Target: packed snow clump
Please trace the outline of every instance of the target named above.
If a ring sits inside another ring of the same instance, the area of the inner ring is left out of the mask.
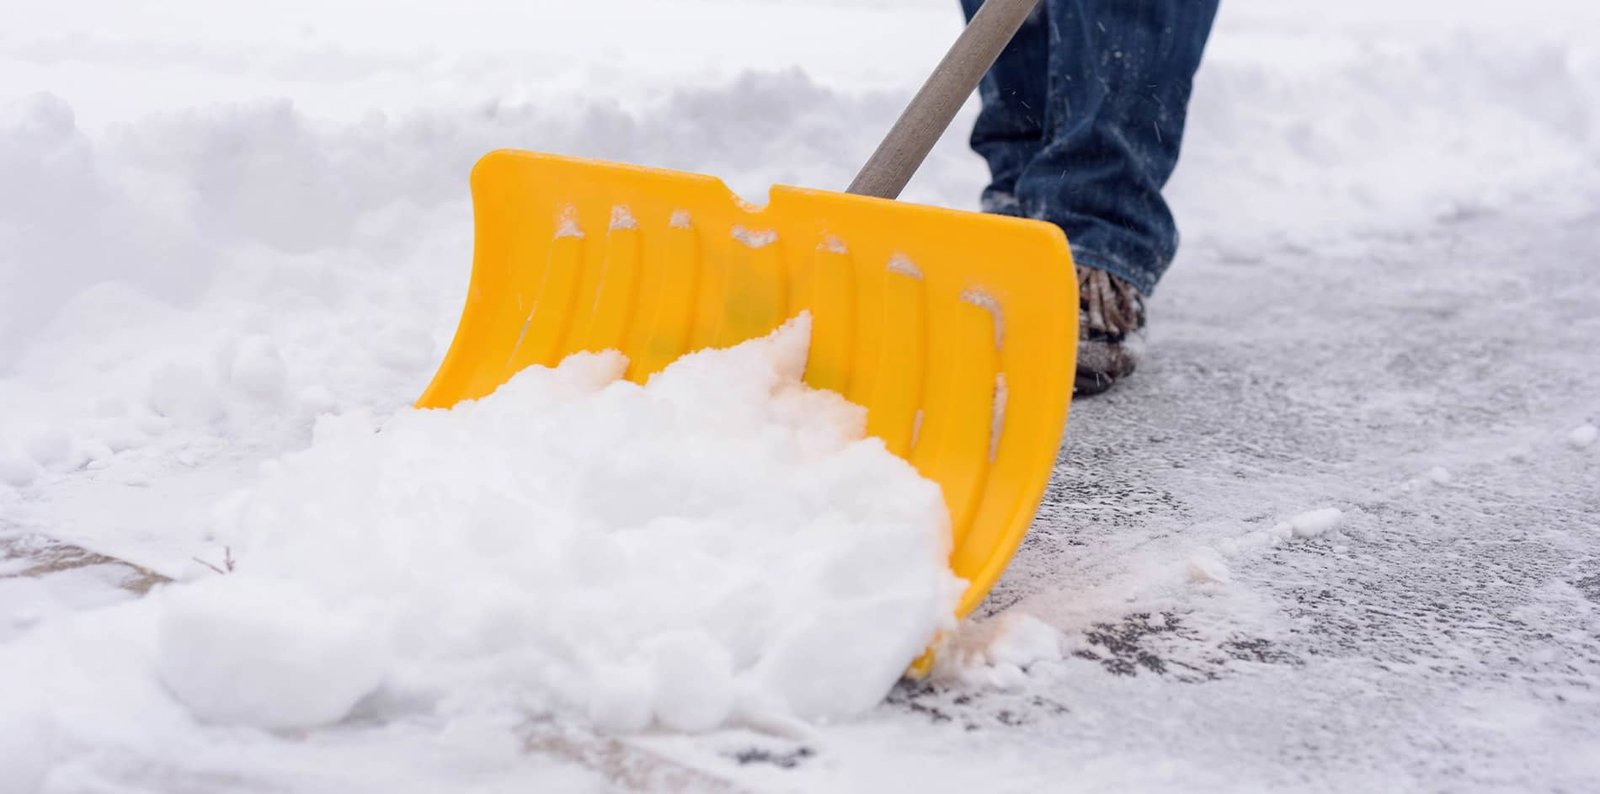
[[[1019,688],[1026,681],[1028,669],[1034,664],[1059,660],[1063,654],[1063,638],[1060,631],[1036,617],[1022,612],[1010,611],[993,620],[964,624],[961,631],[950,639],[937,661],[934,673],[936,679],[966,687],[1008,689]]]
[[[1291,530],[1294,537],[1303,539],[1318,537],[1334,527],[1343,520],[1343,511],[1334,507],[1327,507],[1304,512],[1292,517],[1287,523]],[[1448,474],[1444,480],[1448,481]]]
[[[341,720],[360,704],[426,703],[443,712],[510,710],[575,716],[605,730],[706,730],[730,723],[776,718],[837,719],[874,706],[938,631],[949,626],[963,584],[947,568],[948,524],[939,489],[865,433],[863,409],[801,383],[810,325],[804,316],[765,339],[688,356],[640,386],[620,379],[627,362],[619,353],[577,354],[554,369],[531,367],[486,398],[447,410],[404,410],[379,427],[360,415],[323,418],[310,448],[265,466],[260,482],[219,509],[217,535],[238,562],[232,574],[177,588],[163,599],[155,666],[165,688],[204,721],[274,728],[311,727]]]
[[[171,592],[158,631],[157,673],[163,685],[205,723],[242,724],[271,729],[286,729],[332,723],[345,717],[361,698],[378,688],[389,660],[384,640],[361,614],[348,610],[326,611],[307,589],[262,577],[241,577],[200,582]]]

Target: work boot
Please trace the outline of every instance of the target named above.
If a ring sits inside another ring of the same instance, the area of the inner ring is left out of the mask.
[[[1105,271],[1078,265],[1076,269],[1080,296],[1080,323],[1074,396],[1087,396],[1101,393],[1133,373],[1143,352],[1146,315],[1143,298],[1133,286]]]

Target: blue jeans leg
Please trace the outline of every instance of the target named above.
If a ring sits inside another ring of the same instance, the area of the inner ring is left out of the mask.
[[[1177,228],[1160,191],[1176,166],[1192,83],[1218,7],[1218,0],[1044,0],[984,80],[979,94],[984,104],[972,137],[973,148],[988,160],[994,180],[985,191],[985,209],[1055,222],[1065,230],[1079,264],[1110,271],[1149,295],[1172,260],[1178,244]],[[982,0],[962,0],[969,18]]]
[[[986,212],[1022,216],[1022,212],[1016,192],[1016,184],[1021,173],[1043,148],[1049,79],[1048,34],[1042,1],[1030,15],[980,83],[979,90],[982,106],[970,139],[972,148],[988,161],[993,179],[983,192],[982,205]],[[961,0],[969,21],[983,0]]]

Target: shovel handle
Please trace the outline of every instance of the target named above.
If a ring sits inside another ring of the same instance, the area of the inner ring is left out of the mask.
[[[967,98],[971,94],[1036,5],[1039,0],[986,0],[849,186],[847,193],[893,199],[898,196]]]

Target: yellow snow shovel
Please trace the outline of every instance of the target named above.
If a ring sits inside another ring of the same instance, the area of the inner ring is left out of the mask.
[[[805,378],[813,386],[838,391],[868,411],[868,431],[942,487],[951,520],[953,570],[971,583],[958,608],[963,617],[981,601],[1012,557],[1032,519],[1051,472],[1067,416],[1077,340],[1077,293],[1067,241],[1058,227],[1045,223],[892,201],[1036,2],[1032,0],[988,0],[845,194],[781,186],[772,188],[766,207],[748,206],[714,177],[519,151],[498,151],[485,156],[472,171],[476,245],[468,299],[453,343],[418,407],[442,407],[488,394],[529,364],[552,366],[573,352],[620,349],[632,362],[626,376],[640,383],[686,352],[763,336],[803,310],[812,316],[813,336]]]

